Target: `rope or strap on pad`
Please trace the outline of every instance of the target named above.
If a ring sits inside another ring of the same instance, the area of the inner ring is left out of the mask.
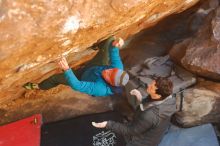
[[[180,88],[180,91],[171,95],[175,98],[176,98],[177,94],[180,93],[180,103],[179,106],[180,104],[179,111],[180,112],[181,112],[183,107],[183,100],[184,96],[183,93],[184,89]]]
[[[182,89],[182,92],[180,92],[180,105],[179,112],[181,112],[183,107],[183,97],[184,97],[183,93],[183,89],[180,88],[181,91]]]

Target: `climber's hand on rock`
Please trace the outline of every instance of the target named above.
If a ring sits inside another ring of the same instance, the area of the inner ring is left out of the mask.
[[[112,45],[116,47],[121,48],[124,44],[124,40],[122,38],[118,38],[112,42]]]
[[[92,125],[97,128],[105,128],[107,124],[107,121],[104,121],[99,123],[93,122],[92,121]]]
[[[59,67],[63,70],[65,71],[69,69],[69,66],[67,61],[65,57],[62,57],[58,62]]]

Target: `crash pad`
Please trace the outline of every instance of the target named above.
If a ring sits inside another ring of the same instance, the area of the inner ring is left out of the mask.
[[[95,114],[77,117],[77,118],[70,119],[57,122],[51,123],[46,124],[42,126],[41,141],[41,146],[125,146],[125,144],[123,138],[115,133],[111,131],[104,128],[105,129],[99,129],[92,126],[91,122],[95,121],[96,122],[100,122],[108,120],[112,120],[122,122],[123,119],[122,116],[115,112],[107,112],[105,113]]]
[[[0,146],[40,146],[40,135],[42,120],[42,118],[40,114],[38,114],[15,122],[2,126],[0,126]]]
[[[159,146],[219,146],[218,140],[213,127],[211,124],[207,124],[203,125],[190,128],[185,128],[171,127],[168,132],[163,138]]]
[[[170,79],[172,81],[173,85],[173,93],[177,93],[182,90],[196,83],[196,77],[191,73],[187,71],[181,67],[173,63],[168,55],[164,56],[147,58],[142,64],[139,64],[135,66],[128,70],[129,76],[130,74],[130,79],[126,86],[126,95],[131,106],[135,109],[140,103],[135,99],[137,98],[129,94],[132,89],[138,89],[141,93],[143,97],[143,98],[147,98],[148,94],[146,91],[147,86],[156,78],[159,77],[166,77]]]

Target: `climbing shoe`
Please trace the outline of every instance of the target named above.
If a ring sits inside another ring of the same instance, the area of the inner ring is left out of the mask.
[[[38,84],[29,82],[25,84],[22,86],[26,89],[31,90],[35,89],[39,89]]]

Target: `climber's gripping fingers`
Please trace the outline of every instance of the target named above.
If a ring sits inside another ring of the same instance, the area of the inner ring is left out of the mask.
[[[122,38],[119,38],[115,39],[112,43],[113,46],[120,48],[124,45],[124,40]]]
[[[69,66],[67,61],[65,57],[61,57],[59,61],[58,62],[59,67],[63,70],[65,71],[69,69]]]

